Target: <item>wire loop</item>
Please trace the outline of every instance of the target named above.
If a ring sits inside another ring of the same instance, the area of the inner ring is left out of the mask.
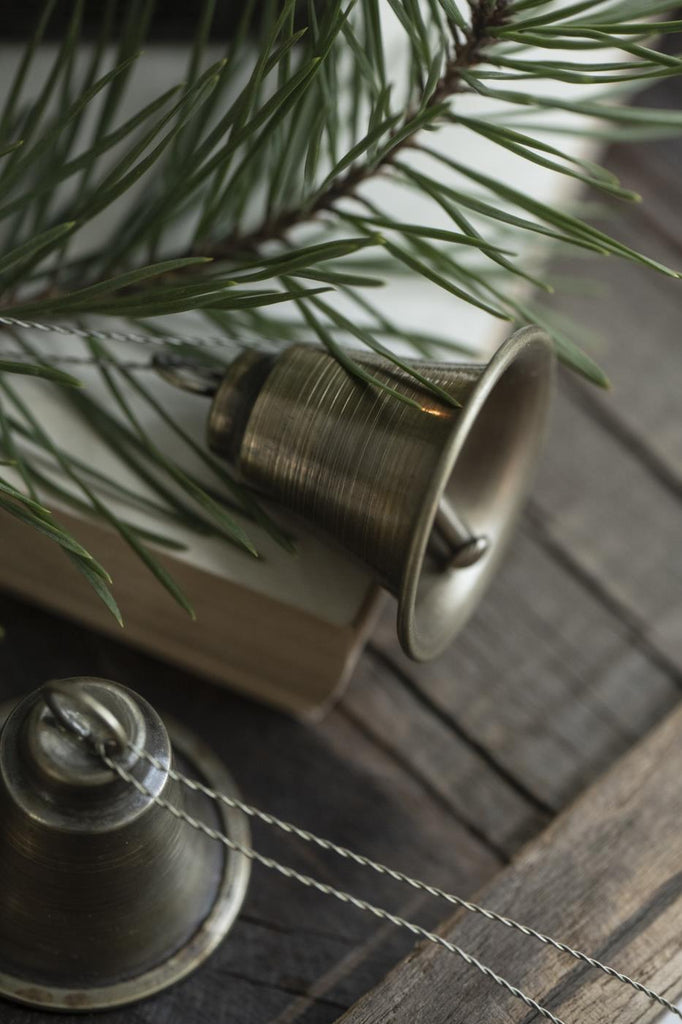
[[[124,727],[115,714],[87,691],[84,683],[76,682],[66,683],[56,680],[47,683],[43,688],[42,694],[46,704],[59,726],[90,745],[99,755],[120,756],[126,751],[130,744],[130,739]]]

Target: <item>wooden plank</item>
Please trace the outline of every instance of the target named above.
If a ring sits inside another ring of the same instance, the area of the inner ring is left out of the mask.
[[[676,680],[640,650],[639,637],[591,592],[590,584],[571,574],[537,538],[537,528],[526,523],[515,539],[500,572],[474,618],[440,660],[417,666],[405,659],[394,640],[394,609],[386,608],[372,642],[399,671],[404,682],[440,720],[486,753],[489,761],[517,787],[549,811],[557,811],[668,711],[680,697]],[[421,752],[421,761],[431,758],[430,778],[445,774],[434,747]],[[550,449],[549,472],[558,460],[558,476],[565,460],[558,444]],[[371,717],[370,727],[391,736],[381,718]],[[585,437],[585,445],[602,443],[593,427]],[[468,790],[459,788],[456,778],[444,783],[458,789],[465,800]],[[356,693],[352,683],[348,700]]]
[[[395,755],[460,820],[506,860],[526,840],[537,833],[550,820],[548,809],[525,790],[468,737],[460,732],[453,721],[438,713],[438,709],[425,702],[408,677],[397,679],[392,670],[393,664],[380,657],[375,647],[361,662],[340,708],[341,713],[351,718],[357,727]],[[392,639],[389,646],[393,649],[396,642]]]
[[[190,674],[4,595],[0,600],[0,620],[7,632],[0,649],[0,698],[30,690],[46,678],[91,673],[118,680],[144,694],[156,708],[168,711],[202,736],[233,771],[247,799],[301,825],[413,873],[427,872],[441,883],[471,892],[500,869],[501,859],[424,786],[416,774],[338,710],[315,729],[215,687]],[[264,870],[255,870],[246,906],[233,932],[206,966],[182,984],[137,1007],[96,1015],[101,1024],[229,1021],[233,1024],[263,1024],[267,1021],[294,1021],[304,1016],[307,1024],[327,1024],[377,981],[410,948],[410,938]],[[257,848],[333,885],[352,889],[365,897],[390,901],[393,885],[349,867],[346,863],[260,827],[253,830]],[[51,1016],[2,1003],[0,1013],[3,1024],[47,1024]],[[439,911],[408,893],[401,908],[435,926]],[[83,1017],[65,1016],[63,1022],[83,1022]]]
[[[567,554],[584,578],[620,609],[621,617],[629,621],[676,672],[682,670],[682,516],[679,498],[649,470],[648,466],[629,451],[621,439],[599,428],[592,417],[572,397],[560,393],[554,407],[553,432],[557,438],[570,438],[570,444],[563,444],[560,455],[544,461],[535,493],[535,504],[545,536]]]
[[[555,272],[575,280],[577,289],[589,273],[590,279],[582,295],[558,293],[551,306],[574,322],[578,336],[584,326],[591,333],[587,343],[610,377],[613,388],[607,392],[584,386],[575,379],[570,384],[571,399],[577,400],[601,428],[620,437],[623,443],[676,493],[682,495],[682,416],[679,399],[682,388],[682,347],[678,336],[682,283],[637,265],[613,259],[596,261],[589,259],[563,259],[555,264]],[[661,172],[650,156],[633,166],[621,151],[607,163],[627,184],[643,192],[643,205],[618,211],[618,216],[599,225],[625,243],[674,268],[682,266],[679,238],[682,227],[682,188],[679,174],[662,188],[654,175]],[[677,244],[661,235],[651,213],[664,204],[669,230],[677,231]]]
[[[682,669],[682,524],[680,509],[682,498],[682,349],[679,343],[679,317],[682,283],[630,262],[586,259],[562,259],[555,267],[559,273],[577,276],[598,287],[595,295],[577,288],[553,304],[580,328],[598,333],[591,347],[612,378],[613,390],[604,393],[564,374],[553,421],[551,458],[545,460],[535,496],[542,539],[586,580],[610,607],[640,633],[643,645],[678,675]],[[676,269],[680,269],[682,216],[682,145],[678,137],[634,146],[614,146],[605,157],[606,164],[643,195],[642,205],[614,204],[602,226],[626,243]],[[647,102],[677,110],[682,96],[682,82],[669,79],[648,91]]]
[[[477,898],[481,903],[583,949],[673,999],[682,989],[682,843],[679,826],[682,809],[682,710],[678,710],[531,844],[514,865],[502,872]],[[487,962],[566,1022],[631,1024],[654,1020],[662,1011],[629,988],[538,943],[478,917],[460,911],[441,927],[441,934]],[[526,1006],[446,952],[426,943],[400,964],[381,985],[339,1019],[346,1024],[459,1024],[487,1024],[496,1019],[513,1024],[537,1019]]]
[[[641,145],[613,145],[607,155],[608,164],[628,185],[641,193],[644,203],[633,209],[626,219],[627,224],[639,225],[640,238],[645,238],[646,245],[668,249],[673,268],[680,269],[682,210],[680,203],[682,188],[680,173],[682,169],[682,146],[678,135],[651,141]],[[676,78],[670,78],[654,85],[646,91],[643,98],[651,105],[678,111],[682,103],[682,82]],[[666,289],[670,295],[679,294],[680,284],[673,281],[667,284]]]

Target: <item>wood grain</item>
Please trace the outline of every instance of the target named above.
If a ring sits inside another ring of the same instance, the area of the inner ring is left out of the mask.
[[[672,999],[682,991],[682,837],[679,826],[682,810],[682,711],[677,711],[554,823],[479,895],[478,901],[605,960]],[[489,964],[567,1023],[596,1024],[616,1020],[621,1024],[654,1020],[662,1011],[629,988],[534,941],[462,911],[438,929],[440,933]],[[524,1023],[537,1018],[528,1008],[448,953],[431,945],[418,948],[376,989],[339,1019],[345,1024],[486,1024],[493,1020]]]
[[[592,261],[563,259],[556,267],[557,273],[583,280],[590,275],[587,293],[555,301],[558,310],[597,335],[591,343],[612,379],[611,392],[585,387],[574,378],[565,377],[555,412],[553,437],[571,437],[563,458],[546,460],[536,491],[536,506],[558,555],[563,554],[622,619],[640,633],[641,643],[678,675],[682,674],[682,432],[682,347],[680,343],[681,283],[635,264],[612,260]],[[643,202],[632,207],[614,206],[601,226],[625,242],[678,271],[682,265],[682,146],[678,138],[612,148],[607,163],[626,185],[641,192]],[[682,99],[682,82],[672,79],[647,91],[645,102],[678,110]]]
[[[435,662],[414,666],[395,648],[390,608],[381,618],[372,642],[430,713],[487,754],[488,763],[546,814],[553,814],[673,707],[679,698],[678,680],[641,650],[640,637],[594,593],[591,579],[576,578],[542,542],[540,531],[544,523],[529,523],[519,532],[486,601],[449,651]],[[437,748],[432,743],[421,746],[419,757],[430,762],[429,776],[446,780],[448,775],[439,764]],[[564,458],[557,446],[549,446],[548,467]],[[582,491],[584,515],[589,515],[591,491]],[[485,803],[471,807],[474,814],[485,815]],[[497,824],[496,835],[503,836],[507,818]],[[585,435],[585,442],[597,446],[601,439]],[[352,701],[357,689],[353,682],[346,702]],[[381,723],[373,719],[369,727],[381,729]]]
[[[340,708],[340,714],[351,719],[357,728],[403,763],[444,806],[505,860],[528,838],[544,826],[550,818],[549,810],[525,791],[497,764],[492,762],[486,748],[479,748],[451,721],[437,714],[410,685],[409,678],[392,675],[393,663],[378,656],[377,649],[373,648],[362,660],[352,684]]]
[[[564,552],[572,566],[588,581],[624,622],[629,623],[677,675],[682,672],[682,521],[679,498],[651,472],[648,466],[615,435],[595,428],[595,422],[579,404],[560,392],[554,408],[554,428],[558,436],[571,436],[571,444],[565,446],[560,459],[545,460],[534,496],[544,542],[557,545],[559,555]]]

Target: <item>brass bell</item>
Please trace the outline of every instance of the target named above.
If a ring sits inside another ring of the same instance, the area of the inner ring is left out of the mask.
[[[334,540],[372,569],[380,583],[398,598],[398,633],[405,652],[418,661],[439,655],[472,612],[497,565],[527,491],[540,449],[553,381],[553,350],[548,336],[533,326],[514,332],[487,365],[456,365],[414,361],[412,365],[459,403],[459,409],[439,398],[404,370],[379,356],[353,351],[352,356],[380,380],[420,403],[419,410],[350,375],[324,348],[297,344],[274,356],[247,350],[229,367],[215,393],[208,423],[208,445],[235,464],[244,480]]]
[[[167,773],[172,763],[212,787],[236,795],[233,780],[196,738],[174,723],[170,728],[173,744],[161,719],[145,700],[123,687],[105,680],[81,678],[46,685],[22,700],[6,718],[0,738],[0,993],[14,1000],[46,1009],[88,1010],[125,1004],[155,993],[187,974],[209,955],[229,929],[243,901],[249,877],[249,861],[186,825],[107,766],[92,747],[99,742],[144,788],[248,846],[249,828],[244,815],[179,786]],[[131,748],[144,749],[160,763],[156,768]]]

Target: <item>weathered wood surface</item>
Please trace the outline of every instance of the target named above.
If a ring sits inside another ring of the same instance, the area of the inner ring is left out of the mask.
[[[679,825],[682,814],[682,710],[678,710],[559,818],[477,897],[479,903],[589,953],[672,1000],[682,992],[682,834]],[[661,1008],[633,989],[530,938],[461,910],[438,933],[489,965],[562,1020],[593,1024],[616,1020],[620,1024],[651,1021],[661,1015]],[[409,958],[374,991],[340,1019],[346,1024],[487,1024],[497,1019],[514,1024],[537,1019],[528,1007],[449,953],[430,944]]]
[[[614,380],[614,392],[604,395],[563,377],[545,460],[530,509],[503,568],[475,618],[446,656],[431,665],[415,666],[399,654],[389,607],[341,705],[320,726],[306,727],[6,596],[0,598],[0,620],[8,634],[0,649],[0,697],[28,691],[49,676],[97,674],[121,680],[202,733],[233,770],[248,800],[461,894],[470,894],[494,878],[520,848],[678,702],[682,677],[682,352],[679,342],[680,285],[615,260],[590,265],[589,274],[612,284],[617,298],[571,298],[564,309],[605,336],[601,355]],[[244,914],[218,954],[191,979],[141,1006],[92,1017],[103,1024],[204,1024],[329,1024],[383,977],[411,947],[410,938],[262,871],[256,870]],[[677,142],[612,153],[611,164],[645,194],[645,207],[626,210],[610,228],[662,259],[677,260],[682,190],[678,174],[682,148]],[[257,845],[320,877],[433,926],[443,915],[439,907],[375,878],[261,831],[255,833]],[[491,993],[472,977],[459,993],[463,1017],[472,1022]],[[52,1017],[0,1003],[1,1024],[41,1024]],[[569,904],[558,918],[534,919],[567,935],[578,920]],[[682,86],[671,81],[659,88],[657,101],[679,104]],[[593,886],[588,926],[600,903]],[[535,964],[533,951],[524,947],[523,959]],[[497,966],[512,971],[505,953]],[[649,946],[638,966],[648,969]],[[602,1022],[595,1014],[571,1019]],[[503,1019],[504,1009],[481,1019]],[[621,877],[615,868],[607,892]],[[573,271],[586,274],[582,260]]]
[[[521,538],[487,603],[453,650],[439,663],[414,669],[391,645],[386,621],[375,639],[382,655],[442,717],[453,721],[526,789],[555,810],[678,700],[682,669],[682,356],[679,342],[680,284],[615,261],[601,261],[597,279],[603,290],[592,299],[565,299],[560,310],[601,333],[601,358],[612,373],[614,391],[601,394],[564,375],[555,409],[549,447]],[[677,712],[654,741],[564,819],[551,826],[510,871],[500,876],[485,898],[500,909],[606,956],[618,955],[621,968],[680,994],[679,783],[682,765],[667,760],[679,744],[682,720]],[[342,1019],[350,1024],[384,1021],[529,1020],[527,1009],[510,1003],[474,972],[466,978],[426,948],[409,957],[379,988]],[[522,939],[496,936],[484,922],[457,920],[455,936],[467,948],[495,954],[496,966],[536,994],[550,993],[551,1009],[572,1021],[653,1020],[659,1011],[627,991],[605,987],[604,980],[553,962]],[[618,236],[674,267],[679,266],[682,146],[674,141],[634,149],[614,148],[609,165],[644,195],[645,203],[607,226]],[[656,88],[653,102],[679,106],[682,90],[677,82]],[[494,605],[505,586],[510,586],[495,633],[488,626]],[[585,276],[584,261],[564,261],[557,270]],[[508,582],[526,571],[526,585]]]
[[[118,680],[142,692],[157,707],[169,712],[200,733],[231,767],[247,799],[342,843],[350,841],[385,861],[396,861],[412,873],[424,871],[440,883],[470,892],[496,873],[502,859],[414,776],[408,762],[404,765],[369,737],[341,710],[318,727],[308,727],[142,655],[119,644],[7,598],[0,598],[0,619],[9,634],[0,649],[0,695],[4,697],[32,689],[45,678],[87,673]],[[391,928],[380,929],[353,910],[341,907],[263,870],[255,870],[245,909],[234,931],[208,965],[187,982],[135,1008],[96,1015],[101,1024],[176,1022],[255,1024],[278,1020],[330,1021],[387,972],[412,944]],[[258,848],[334,885],[351,885],[366,898],[391,901],[392,886],[347,868],[308,846],[298,852],[293,842],[256,827],[253,834]],[[52,1019],[30,1010],[0,1003],[1,1024],[31,1024]],[[439,918],[438,908],[423,908],[410,892],[398,897],[398,906],[435,926]],[[66,1023],[83,1017],[59,1017]]]

